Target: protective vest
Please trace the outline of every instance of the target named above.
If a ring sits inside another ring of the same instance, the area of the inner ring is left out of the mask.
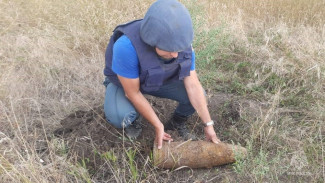
[[[143,42],[140,37],[140,28],[142,20],[136,20],[131,22],[117,26],[113,32],[106,50],[105,57],[105,66],[104,73],[109,79],[114,84],[122,87],[118,79],[116,74],[112,70],[113,46],[116,41],[123,35],[126,35],[130,40],[136,51],[138,57],[139,63],[139,68],[140,90],[143,92],[157,91],[164,84],[184,79],[185,77],[190,75],[191,64],[192,56],[192,48],[190,47],[181,52],[178,53],[178,57],[173,62],[166,64],[160,59],[155,50],[155,48]]]

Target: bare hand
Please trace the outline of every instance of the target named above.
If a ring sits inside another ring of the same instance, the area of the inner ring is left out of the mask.
[[[205,127],[204,130],[207,142],[208,141],[212,141],[213,143],[217,143],[216,144],[221,142],[219,138],[217,137],[215,132],[213,126],[207,126],[209,127]]]
[[[170,141],[168,140],[172,141],[173,141],[173,140],[170,135],[164,132],[164,127],[162,124],[154,130],[156,131],[155,143],[159,144],[158,145],[158,149],[161,149],[162,147],[163,140]]]

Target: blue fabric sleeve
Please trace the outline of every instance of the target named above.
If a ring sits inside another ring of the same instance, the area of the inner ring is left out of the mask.
[[[123,77],[134,79],[139,77],[139,62],[136,51],[134,47],[131,42],[127,36],[123,35],[116,41],[113,47],[113,48],[112,69],[115,73]]]
[[[191,67],[191,71],[195,70],[195,53],[193,49],[192,52],[192,58]]]

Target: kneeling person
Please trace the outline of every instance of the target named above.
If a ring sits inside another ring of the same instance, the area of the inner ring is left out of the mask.
[[[105,82],[106,90],[104,109],[107,120],[117,128],[124,128],[127,135],[131,138],[135,138],[139,136],[141,132],[141,126],[138,119],[140,114],[149,121],[155,128],[155,139],[158,144],[158,148],[161,148],[163,140],[172,140],[171,136],[164,131],[167,130],[177,130],[180,136],[186,139],[195,138],[186,127],[187,118],[197,111],[203,123],[208,124],[204,129],[207,140],[210,140],[216,143],[220,142],[215,133],[207,106],[204,91],[198,79],[195,69],[195,55],[191,45],[193,38],[193,28],[189,12],[184,6],[176,0],[158,0],[149,8],[144,18],[140,20],[136,20],[116,27],[107,47],[105,57],[106,63],[104,71],[106,78]],[[163,98],[167,98],[177,101],[178,105],[171,120],[165,125],[162,123],[143,94],[147,94]]]

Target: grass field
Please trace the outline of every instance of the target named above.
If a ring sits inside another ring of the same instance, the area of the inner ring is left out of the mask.
[[[229,174],[224,174],[223,182],[324,182],[325,176],[325,53],[325,0],[241,0],[202,0],[198,1],[182,0],[191,13],[195,30],[195,39],[193,45],[196,52],[197,71],[205,88],[213,93],[225,93],[260,102],[266,106],[266,111],[252,122],[243,117],[236,122],[247,126],[246,130],[238,129],[244,135],[249,153],[248,158],[228,167]],[[32,0],[28,1],[16,0],[0,0],[0,182],[106,182],[88,171],[84,162],[75,163],[72,157],[68,157],[63,139],[57,138],[48,139],[64,117],[79,109],[88,110],[103,103],[104,89],[102,85],[105,49],[113,29],[118,24],[142,17],[153,1],[80,0],[74,1]],[[124,175],[118,171],[123,168],[116,164],[109,171],[117,182],[160,182],[158,178],[161,171],[151,167],[139,175],[137,164],[134,164],[135,151],[127,149],[124,161],[128,163],[130,178],[119,178]],[[117,157],[110,151],[102,157],[111,163]],[[42,152],[45,147],[48,153],[45,158]],[[196,182],[190,178],[188,182]],[[148,174],[153,174],[148,180]]]

